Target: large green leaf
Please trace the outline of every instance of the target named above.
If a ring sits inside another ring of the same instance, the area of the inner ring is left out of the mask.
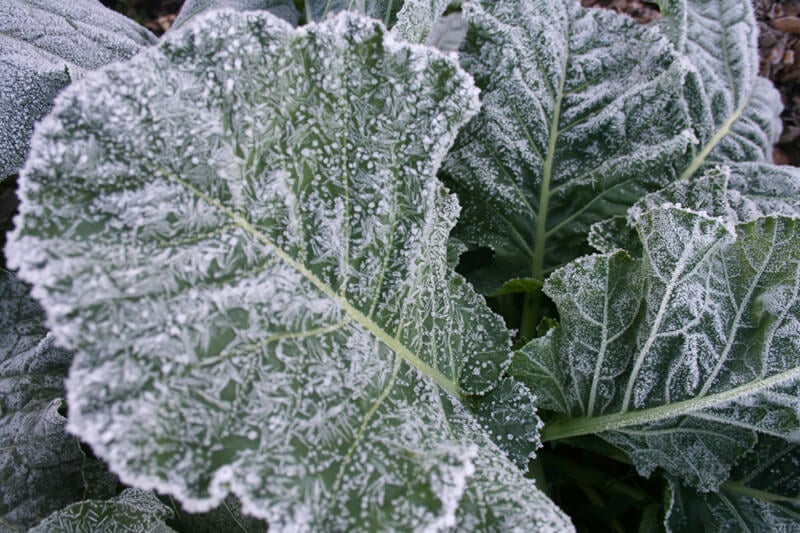
[[[110,500],[91,500],[75,503],[49,516],[36,527],[31,529],[31,533],[94,533],[99,531],[133,533],[167,533],[175,531],[164,522],[173,516],[173,512],[152,493],[130,488]]]
[[[573,1],[513,0],[506,2],[470,2],[463,7],[470,26],[461,54],[463,66],[473,75],[482,92],[482,111],[460,134],[444,168],[449,184],[458,194],[464,210],[455,235],[472,246],[490,247],[495,259],[485,272],[474,272],[471,279],[482,292],[495,292],[507,279],[531,277],[541,279],[554,268],[586,252],[586,234],[591,223],[624,211],[640,197],[669,183],[688,162],[689,146],[696,140],[690,126],[701,118],[690,116],[700,95],[699,81],[686,62],[656,29],[640,26],[630,19],[603,10],[585,9]]]
[[[552,439],[595,433],[626,451],[644,475],[659,467],[706,492],[723,483],[737,459],[753,445],[759,432],[794,441],[800,439],[800,407],[795,383],[800,375],[800,302],[800,223],[796,218],[766,217],[734,226],[726,219],[676,207],[663,207],[637,214],[633,221],[640,244],[642,259],[633,259],[624,251],[581,258],[553,274],[545,285],[545,292],[557,303],[562,325],[519,351],[511,371],[540,395],[541,405],[563,414],[544,427],[543,438]]]
[[[61,342],[78,350],[68,382],[70,427],[129,484],[173,494],[190,511],[208,510],[231,492],[241,498],[244,512],[266,519],[276,529],[359,529],[568,527],[568,520],[500,450],[502,425],[472,404],[484,401],[504,406],[504,385],[495,388],[508,363],[509,339],[501,321],[447,264],[447,241],[459,208],[434,175],[458,129],[477,109],[476,89],[454,60],[431,49],[400,44],[379,23],[348,13],[297,30],[268,13],[224,11],[197,19],[126,64],[111,67],[66,90],[36,135],[31,160],[21,178],[21,218],[8,249],[10,262],[35,286]],[[524,386],[512,385],[527,426],[539,424]],[[513,458],[528,457],[537,444],[534,430],[524,444],[505,447]],[[478,412],[470,415],[462,399]]]
[[[797,475],[797,466],[800,461],[800,445],[769,437],[761,436],[755,449],[743,457],[732,473],[731,479],[722,485],[718,492],[699,493],[672,480],[667,518],[665,524],[669,531],[745,531],[749,532],[774,531],[795,531],[800,523],[800,479]]]
[[[76,0],[64,3],[60,0],[4,0],[0,5],[0,180],[17,171],[25,160],[34,123],[48,112],[56,94],[72,80],[82,77],[86,71],[97,68],[110,62],[129,58],[141,48],[155,42],[155,37],[142,27],[121,15],[106,8],[97,0]]]
[[[106,497],[113,493],[116,483],[99,461],[87,458],[76,439],[65,432],[67,420],[59,412],[63,405],[64,381],[73,354],[53,346],[53,339],[44,325],[44,315],[40,307],[30,298],[27,287],[10,273],[0,270],[0,531],[24,531],[52,512],[72,502],[89,497]]]

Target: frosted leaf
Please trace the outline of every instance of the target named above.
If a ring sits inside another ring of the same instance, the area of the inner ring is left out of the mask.
[[[467,24],[460,12],[455,12],[446,15],[438,19],[435,23],[428,36],[426,44],[437,48],[444,51],[457,51],[461,46],[466,36],[467,30]]]
[[[404,2],[400,0],[304,0],[304,15],[307,22],[314,21],[321,21],[338,12],[345,11],[351,11],[363,14],[371,18],[379,20],[387,27],[392,27],[397,20],[398,14]],[[440,0],[427,0],[432,3]]]
[[[689,178],[708,163],[755,161],[771,161],[772,147],[781,133],[780,113],[782,106],[779,95],[769,80],[758,77],[759,61],[757,42],[758,31],[751,2],[747,0],[671,0],[666,2],[667,11],[663,24],[669,25],[667,31],[681,47],[698,71],[702,79],[702,96],[692,103],[702,109],[695,126],[700,141],[694,148],[694,156],[691,162],[682,172],[682,177]]]
[[[543,289],[557,304],[562,326],[525,346],[516,356],[511,372],[538,394],[541,406],[564,414],[545,426],[542,434],[544,440],[594,433],[626,451],[644,475],[659,467],[701,490],[713,490],[725,479],[739,456],[752,446],[760,433],[795,441],[800,437],[800,404],[796,385],[800,372],[800,220],[770,216],[734,226],[729,220],[675,207],[662,207],[639,214],[634,223],[642,248],[642,259],[632,259],[625,251],[582,258],[552,274]]]
[[[464,520],[492,528],[486,514],[460,502],[491,495],[509,510],[503,520],[567,527],[567,519],[504,455],[460,402],[448,409],[447,401],[490,393],[509,363],[509,336],[500,319],[448,264],[448,238],[459,208],[434,175],[458,129],[479,107],[475,87],[455,61],[432,49],[399,43],[379,23],[348,12],[298,29],[266,12],[217,11],[199,16],[126,64],[111,66],[66,89],[35,135],[31,157],[21,176],[21,214],[7,250],[10,262],[36,287],[61,342],[78,350],[68,381],[69,424],[128,484],[173,495],[191,512],[213,508],[228,494],[238,495],[245,513],[265,519],[277,530],[444,529]],[[491,457],[491,475],[477,469]]]
[[[732,224],[752,221],[765,216],[776,215],[800,218],[800,170],[795,167],[754,162],[734,164],[708,168],[704,173],[689,180],[680,180],[659,191],[645,195],[629,209],[627,220],[619,216],[594,224],[590,230],[589,241],[595,249],[605,253],[621,249],[636,257],[641,257],[641,248],[636,233],[636,219],[644,213],[664,205],[677,205],[715,217],[720,217]]]
[[[298,24],[299,14],[293,0],[187,0],[182,6],[169,31],[174,31],[196,15],[214,9],[233,9],[242,11],[257,10],[267,10],[294,25]]]
[[[33,526],[48,514],[72,502],[92,496],[103,497],[113,494],[115,482],[100,462],[86,458],[77,439],[65,433],[66,420],[59,411],[63,405],[64,381],[72,354],[55,346],[44,325],[44,312],[28,295],[28,288],[8,272],[0,271],[0,525],[4,528],[23,530]]]
[[[405,0],[397,15],[397,19],[393,31],[397,36],[410,42],[435,44],[428,42],[429,36],[437,39],[437,35],[442,35],[448,30],[437,26],[437,22],[449,5],[449,0]],[[435,28],[440,34],[431,35]],[[457,50],[458,46],[448,50]]]
[[[800,481],[797,474],[800,463],[800,445],[771,437],[761,436],[753,451],[744,456],[733,472],[730,480],[723,484],[718,492],[699,493],[675,480],[671,480],[667,514],[665,522],[668,531],[678,532],[691,531],[795,531],[800,521]]]
[[[3,0],[0,4],[0,179],[17,172],[27,156],[33,124],[48,112],[56,94],[72,80],[82,77],[87,70],[94,69],[111,62],[129,58],[141,48],[155,42],[155,37],[146,30],[127,18],[105,7],[96,0]]]
[[[32,533],[92,533],[100,531],[126,533],[167,533],[175,531],[164,522],[174,517],[172,510],[160,501],[153,493],[129,487],[117,496],[108,500],[90,500],[76,503],[52,514],[29,532]]]
[[[482,111],[460,134],[444,166],[447,182],[458,195],[464,210],[455,235],[471,246],[492,248],[494,262],[483,271],[473,272],[470,278],[482,292],[490,293],[515,276],[543,279],[550,270],[586,252],[586,235],[591,223],[622,213],[644,193],[659,189],[677,177],[676,171],[689,160],[689,146],[695,141],[691,103],[699,90],[699,81],[688,64],[656,28],[639,26],[632,19],[602,10],[581,8],[577,2],[552,2],[544,0],[515,0],[507,2],[471,2],[463,6],[469,29],[460,57],[482,91]]]

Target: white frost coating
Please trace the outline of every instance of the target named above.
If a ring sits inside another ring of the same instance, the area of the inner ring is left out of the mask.
[[[0,5],[0,179],[17,171],[25,159],[34,122],[44,116],[50,108],[55,95],[72,80],[82,77],[86,70],[94,69],[111,62],[129,58],[141,48],[155,42],[154,36],[127,18],[104,7],[97,0],[77,0],[66,3],[59,0],[4,0]]]
[[[757,45],[758,29],[750,0],[675,0],[670,7],[667,16],[670,29],[688,57],[697,68],[702,80],[694,106],[695,128],[701,141],[690,164],[683,170],[682,177],[689,178],[708,163],[756,161],[771,162],[773,146],[781,132],[780,114],[782,107],[780,96],[770,81],[758,76],[759,64]]]
[[[233,9],[241,11],[258,10],[266,10],[294,25],[298,22],[299,14],[292,0],[188,0],[183,3],[179,12],[169,31],[173,32],[197,15],[215,9]]]
[[[800,426],[797,385],[800,375],[800,229],[797,218],[765,217],[733,226],[723,205],[717,218],[688,209],[662,206],[633,215],[642,259],[632,259],[624,252],[596,256],[572,263],[554,273],[545,285],[545,291],[557,304],[562,325],[554,334],[523,349],[525,357],[515,362],[515,371],[547,404],[570,417],[545,428],[544,439],[594,432],[625,450],[645,475],[660,467],[703,491],[716,489],[739,458],[755,441],[758,433],[796,440]],[[694,193],[683,196],[684,202],[692,199]]]
[[[391,30],[401,38],[411,42],[420,43],[426,43],[431,33],[437,25],[437,21],[449,5],[449,0],[405,0],[400,10],[397,14],[397,22]]]
[[[670,481],[670,499],[665,522],[668,531],[675,532],[704,530],[709,531],[792,531],[797,529],[797,518],[800,508],[797,496],[800,492],[800,481],[796,475],[800,460],[800,445],[771,437],[761,436],[754,449],[744,456],[732,473],[731,478],[718,492],[699,493],[674,480]],[[752,496],[758,493],[762,498]]]
[[[552,2],[544,0],[515,0],[507,2],[470,2],[463,5],[470,32],[460,56],[464,67],[473,75],[482,91],[482,111],[461,133],[444,167],[450,185],[457,192],[464,211],[455,235],[468,244],[494,249],[492,271],[482,272],[480,290],[494,292],[507,280],[525,276],[542,279],[547,272],[586,251],[585,237],[591,223],[622,212],[646,192],[659,189],[677,177],[675,169],[688,162],[690,147],[695,141],[689,100],[698,82],[694,69],[656,29],[638,25],[628,18],[597,9],[584,9],[576,2]]]
[[[444,527],[461,520],[489,527],[504,521],[567,528],[566,517],[515,468],[460,404],[450,405],[451,397],[490,391],[508,365],[509,339],[501,321],[447,264],[447,243],[459,206],[434,176],[460,126],[478,110],[477,90],[455,61],[430,48],[400,44],[377,22],[349,13],[297,29],[268,13],[219,11],[201,15],[130,61],[88,76],[65,91],[35,136],[32,154],[21,176],[21,213],[7,250],[9,259],[35,287],[60,342],[78,349],[68,383],[71,431],[81,435],[127,484],[174,495],[190,511],[210,510],[228,494],[237,495],[245,512],[266,519],[275,530],[360,530]],[[507,512],[489,520],[483,508],[461,503],[480,499],[487,493]],[[480,474],[474,450],[491,450],[491,475]]]
[[[30,533],[70,532],[113,531],[123,531],[127,533],[167,533],[175,531],[166,525],[165,521],[174,518],[174,512],[157,498],[156,494],[134,488],[128,488],[118,495],[108,500],[88,500],[73,504],[50,515],[37,526],[31,529]]]
[[[12,274],[0,270],[0,524],[8,528],[27,530],[46,516],[83,496],[107,497],[113,494],[115,482],[99,461],[88,460],[80,449],[80,442],[65,432],[66,420],[59,412],[65,391],[63,383],[72,354],[54,346],[53,340],[44,327],[44,313],[28,294],[28,288]]]

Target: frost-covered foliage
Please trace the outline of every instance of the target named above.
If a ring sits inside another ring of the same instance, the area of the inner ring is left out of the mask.
[[[65,90],[37,129],[20,180],[21,210],[6,253],[48,314],[46,341],[76,351],[67,382],[68,427],[133,490],[115,499],[83,501],[49,517],[40,528],[77,530],[132,523],[146,529],[283,531],[394,530],[520,531],[601,528],[613,530],[797,529],[800,517],[800,171],[771,164],[770,151],[778,132],[776,92],[757,75],[756,26],[748,0],[664,0],[660,22],[647,26],[567,0],[471,0],[455,11],[439,0],[373,1],[191,0],[163,41],[128,60],[88,74]],[[23,434],[15,417],[54,415],[66,361],[50,370],[43,405],[3,407],[0,435]],[[16,362],[14,379],[38,377],[39,371]]]
[[[106,8],[97,0],[4,0],[0,5],[0,180],[16,172],[22,165],[27,155],[33,124],[48,112],[57,93],[73,80],[81,78],[86,72],[111,62],[129,58],[141,48],[155,42],[153,35],[132,21]]]
[[[55,345],[44,324],[44,314],[38,304],[30,298],[27,287],[12,274],[0,270],[0,391],[0,527],[23,530],[34,525],[48,514],[72,502],[89,497],[103,498],[112,495],[116,483],[99,462],[88,458],[82,450],[78,440],[65,432],[67,420],[61,413],[64,401],[64,377],[73,355]]]

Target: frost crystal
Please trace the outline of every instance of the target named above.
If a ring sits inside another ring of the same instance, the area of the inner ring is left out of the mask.
[[[594,432],[626,451],[644,475],[659,467],[702,491],[714,490],[727,478],[732,466],[755,442],[759,433],[796,441],[800,433],[800,405],[797,388],[800,369],[800,224],[796,218],[766,217],[733,226],[728,218],[662,204],[657,208],[634,215],[633,223],[640,245],[641,259],[632,259],[625,251],[583,258],[555,272],[545,285],[545,292],[555,301],[562,319],[562,327],[522,348],[511,371],[539,394],[544,405],[569,416],[545,427],[545,438],[558,438]]]
[[[0,180],[19,170],[27,155],[33,124],[48,112],[57,93],[71,81],[82,77],[87,70],[94,69],[111,62],[129,58],[141,48],[155,42],[154,36],[125,17],[104,7],[95,0],[75,0],[65,3],[60,0],[4,0],[0,5]]]
[[[102,464],[85,456],[77,440],[65,432],[66,418],[59,413],[63,405],[64,381],[72,354],[53,345],[53,337],[47,334],[42,310],[29,296],[27,287],[11,274],[0,270],[0,522],[4,527],[23,529],[33,526],[48,514],[70,503],[90,496],[105,497],[113,494],[116,482],[104,469]]]

